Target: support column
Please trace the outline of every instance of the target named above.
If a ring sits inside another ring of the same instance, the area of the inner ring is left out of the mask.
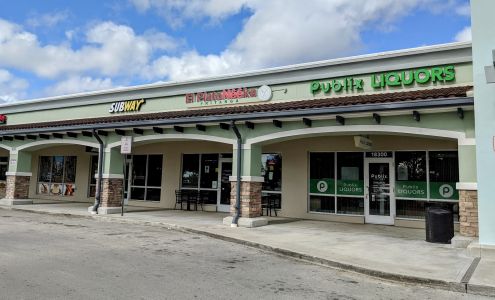
[[[457,183],[457,188],[459,191],[459,201],[460,235],[467,237],[478,237],[478,196],[477,189],[476,166],[476,145],[459,145],[458,151],[459,163],[459,183]]]
[[[29,199],[29,192],[30,180],[32,176],[31,169],[31,161],[32,157],[30,152],[21,151],[19,152],[11,152],[9,158],[9,163],[8,172],[5,173],[7,178],[6,183],[5,199],[0,200],[0,204],[5,205],[16,205],[31,204],[33,203],[32,199]]]
[[[116,214],[121,212],[121,202],[123,198],[124,180],[123,170],[124,166],[123,156],[117,148],[104,153],[102,181],[102,189],[100,203],[98,210],[98,214]],[[99,175],[94,174],[95,178]]]
[[[495,36],[492,29],[495,25],[495,19],[492,12],[495,11],[495,1],[471,0],[472,41],[473,61],[474,97],[475,119],[475,128],[477,155],[478,193],[479,233],[479,242],[481,246],[491,247],[495,246],[495,220],[494,216],[495,208],[495,185],[493,181],[495,166],[495,153],[493,147],[493,142],[495,135],[495,106],[493,105],[495,97],[495,83],[487,83],[487,79],[485,75],[485,66],[493,66],[492,50],[495,48]]]
[[[262,226],[267,224],[267,220],[259,218],[261,215],[261,196],[262,184],[264,180],[260,175],[261,169],[261,146],[255,146],[249,149],[234,149],[233,158],[233,174],[237,174],[237,151],[242,151],[241,171],[240,196],[240,218],[238,224],[239,226],[248,227],[253,227]],[[231,185],[231,218],[228,218],[230,221],[237,211],[235,207],[237,198],[237,178],[235,175],[230,177]]]
[[[248,178],[247,179],[245,175],[241,180],[241,191],[240,195],[241,199],[241,209],[240,218],[255,218],[261,216],[261,196],[262,182],[259,181],[264,179],[262,177],[252,178]],[[234,216],[235,212],[236,196],[237,184],[235,176],[230,177],[231,183],[231,215]]]

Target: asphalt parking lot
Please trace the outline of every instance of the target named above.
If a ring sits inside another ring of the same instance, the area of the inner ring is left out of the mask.
[[[431,299],[481,299],[482,297],[424,287],[395,283],[298,261],[241,245],[218,240],[203,236],[155,227],[107,222],[90,219],[50,215],[0,209],[0,287],[2,299],[230,299]]]

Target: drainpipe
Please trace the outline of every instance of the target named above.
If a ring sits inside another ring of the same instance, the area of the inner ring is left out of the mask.
[[[237,227],[238,225],[238,220],[240,216],[240,206],[241,208],[240,199],[241,181],[242,151],[242,137],[235,123],[235,121],[231,121],[231,126],[237,138],[237,154],[236,183],[237,181],[236,195],[235,214],[232,220],[232,222],[231,226],[233,227]]]
[[[99,144],[98,161],[98,176],[96,182],[97,186],[95,198],[95,202],[93,206],[92,213],[97,214],[98,214],[98,209],[100,205],[101,194],[102,184],[102,180],[103,169],[102,171],[103,165],[103,156],[104,146],[103,142],[95,129],[92,130],[93,135],[97,140]]]

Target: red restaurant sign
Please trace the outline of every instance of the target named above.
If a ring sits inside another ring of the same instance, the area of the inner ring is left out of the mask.
[[[0,124],[6,124],[7,122],[7,116],[2,114],[1,116],[0,114]]]
[[[211,104],[208,102],[212,102],[212,104],[218,101],[228,100],[237,100],[245,98],[257,98],[257,88],[241,88],[235,89],[230,89],[221,91],[209,92],[189,93],[185,95],[186,104],[195,104],[206,105]],[[227,101],[226,104],[231,103],[237,103],[238,101],[233,102]]]

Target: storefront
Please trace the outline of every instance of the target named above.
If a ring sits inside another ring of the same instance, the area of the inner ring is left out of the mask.
[[[458,181],[458,155],[456,150],[452,151],[390,151],[368,152],[309,152],[310,167],[309,212],[315,212],[348,215],[365,215],[365,223],[386,224],[395,224],[394,216],[398,219],[423,219],[426,205],[447,206],[455,213],[455,218],[458,222],[458,204],[459,196],[455,186]]]
[[[178,192],[198,194],[202,210],[236,213],[247,220],[260,217],[264,201],[272,203],[279,216],[319,220],[424,227],[424,209],[431,204],[451,208],[463,235],[476,234],[473,225],[466,224],[460,204],[476,195],[476,181],[471,49],[469,44],[447,45],[342,59],[180,83],[167,83],[22,102],[1,106],[6,122],[0,128],[0,193],[4,194],[3,204],[26,204],[35,199],[94,202],[99,181],[101,185],[99,213],[119,213],[122,200],[128,205],[175,208]],[[129,144],[124,144],[122,137],[131,138]],[[6,187],[2,193],[2,178]]]

